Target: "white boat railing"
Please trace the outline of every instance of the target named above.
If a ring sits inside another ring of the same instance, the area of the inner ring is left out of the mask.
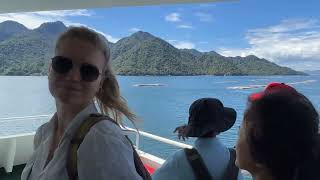
[[[15,134],[3,135],[2,136],[0,132],[0,168],[4,167],[6,172],[12,172],[13,166],[23,164],[30,158],[33,152],[33,138],[35,134],[35,130],[39,127],[34,127],[34,131]],[[182,143],[159,136],[146,132],[127,127],[124,127],[123,130],[126,134],[135,134],[135,146],[143,162],[148,164],[151,167],[155,169],[159,168],[165,161],[165,160],[156,156],[147,153],[140,150],[140,136],[142,136],[156,141],[175,146],[181,148],[192,148],[192,146],[187,144]],[[13,117],[0,118],[0,124],[3,122],[15,122],[32,120],[41,121],[41,123],[34,123],[38,126],[48,121],[53,114],[47,115],[37,115],[33,116]],[[242,170],[241,173],[248,175],[248,172]]]
[[[0,118],[0,124],[6,124],[15,127],[15,123],[26,123],[30,124],[31,119],[33,121],[31,129],[29,132],[13,133],[6,134],[0,133],[0,168],[3,167],[5,168],[6,172],[12,172],[13,166],[23,164],[30,158],[33,152],[33,139],[36,129],[42,124],[48,121],[53,114],[49,114],[47,115],[38,115],[30,116],[14,117],[10,117]],[[165,160],[142,151],[139,149],[140,145],[140,136],[144,137],[167,144],[175,146],[181,148],[192,148],[192,146],[149,133],[127,127],[122,127],[123,131],[127,134],[135,134],[135,146],[139,153],[143,161],[148,163],[152,167],[156,169],[162,165]],[[22,126],[25,124],[20,124],[18,125]]]
[[[139,130],[134,129],[129,127],[123,127],[124,132],[135,133],[135,144],[137,149],[139,149],[140,145],[140,136],[146,137],[163,143],[175,146],[181,148],[192,148],[192,146],[187,144],[182,143],[172,140],[159,136],[146,132]],[[23,122],[30,120],[40,120],[44,122],[46,122],[41,118],[47,118],[45,119],[50,120],[48,119],[54,115],[52,114],[48,114],[46,115],[38,115],[28,116],[10,117],[0,118],[0,123],[6,122],[10,122],[25,121]],[[30,132],[33,133],[35,132]]]
[[[4,122],[9,120],[11,121],[18,120],[33,119],[37,119],[43,117],[50,117],[53,115],[51,114],[47,115],[40,115],[28,116],[10,117],[0,118],[0,122]]]
[[[140,136],[143,136],[160,142],[171,145],[181,148],[192,148],[192,146],[187,144],[182,143],[172,140],[159,136],[146,132],[142,131],[138,131],[135,129],[127,127],[126,128],[125,126],[124,131],[127,131],[135,133],[136,137],[135,137],[136,139],[135,144],[137,149],[139,149],[140,141]]]
[[[33,152],[33,138],[37,127],[33,127],[36,129],[30,132],[25,132],[16,134],[0,135],[0,168],[3,167],[5,168],[6,172],[12,172],[13,166],[23,164],[28,160]],[[135,144],[136,148],[142,157],[142,159],[149,163],[154,168],[160,167],[165,160],[139,150],[140,144],[140,136],[146,137],[156,141],[175,146],[181,148],[192,148],[192,146],[187,144],[182,143],[159,136],[146,132],[127,127],[122,128],[126,134],[135,134]],[[47,115],[37,115],[33,116],[13,117],[0,118],[0,124],[4,122],[6,123],[11,122],[15,122],[32,120],[41,121],[41,123],[36,123],[39,125],[48,121],[53,114]],[[246,175],[249,173],[243,170],[241,172]]]

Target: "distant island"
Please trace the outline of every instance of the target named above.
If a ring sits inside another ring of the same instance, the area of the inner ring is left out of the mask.
[[[306,73],[296,71],[287,67],[282,67],[265,59],[259,58],[253,55],[245,57],[225,57],[213,51],[209,52],[200,52],[194,49],[178,49],[167,42],[146,32],[139,31],[114,43],[108,42],[111,49],[111,58],[114,71],[119,75],[133,75],[137,76],[148,75],[172,75],[176,76],[211,75],[223,76],[238,75],[306,75]],[[31,76],[46,75],[49,61],[53,55],[54,45],[59,34],[68,28],[60,21],[56,22],[45,23],[35,29],[31,30],[13,20],[0,23],[0,75],[20,76]]]
[[[320,70],[308,70],[304,71],[304,73],[311,75],[320,75]]]

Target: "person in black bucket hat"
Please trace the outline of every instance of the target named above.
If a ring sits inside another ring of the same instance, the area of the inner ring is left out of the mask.
[[[224,107],[221,101],[217,99],[213,98],[202,98],[197,100],[192,103],[189,109],[189,116],[188,125],[185,125],[177,127],[174,132],[178,132],[179,140],[181,136],[184,140],[185,137],[207,137],[214,136],[231,128],[234,124],[236,120],[237,115],[235,110],[231,108]]]
[[[235,124],[237,113],[233,108],[225,107],[219,99],[213,98],[201,98],[192,103],[189,109],[189,115],[188,124],[177,127],[174,132],[178,132],[178,138],[186,139],[184,138],[192,137],[196,138],[193,149],[183,149],[178,151],[171,156],[166,161],[152,176],[153,180],[214,180],[237,180],[244,179],[234,163],[236,157],[234,149],[228,149],[219,139],[217,135],[230,129]]]

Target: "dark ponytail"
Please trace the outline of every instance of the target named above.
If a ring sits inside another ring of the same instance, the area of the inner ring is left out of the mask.
[[[248,144],[253,158],[256,162],[264,165],[269,170],[276,180],[312,180],[319,179],[320,169],[320,152],[319,123],[319,117],[318,113],[310,101],[306,97],[299,93],[297,94],[289,94],[280,92],[267,95],[260,99],[250,103],[248,108],[245,114],[247,123],[250,123],[250,127],[247,132]]]
[[[312,153],[308,159],[306,159],[305,163],[298,170],[297,176],[296,180],[316,180],[320,179],[320,135],[318,134],[316,138],[316,143]]]

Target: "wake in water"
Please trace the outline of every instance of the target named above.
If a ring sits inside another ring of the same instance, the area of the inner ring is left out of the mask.
[[[229,80],[231,81],[226,81],[214,82],[211,84],[218,84],[231,83],[235,83],[239,81],[233,81]]]
[[[266,84],[262,85],[253,85],[239,86],[235,86],[227,87],[227,89],[241,89],[239,90],[252,89],[262,88],[266,87]],[[303,84],[307,84],[312,83],[317,81],[315,80],[307,80],[305,81],[301,81],[297,82],[287,83],[286,84],[290,85]]]

